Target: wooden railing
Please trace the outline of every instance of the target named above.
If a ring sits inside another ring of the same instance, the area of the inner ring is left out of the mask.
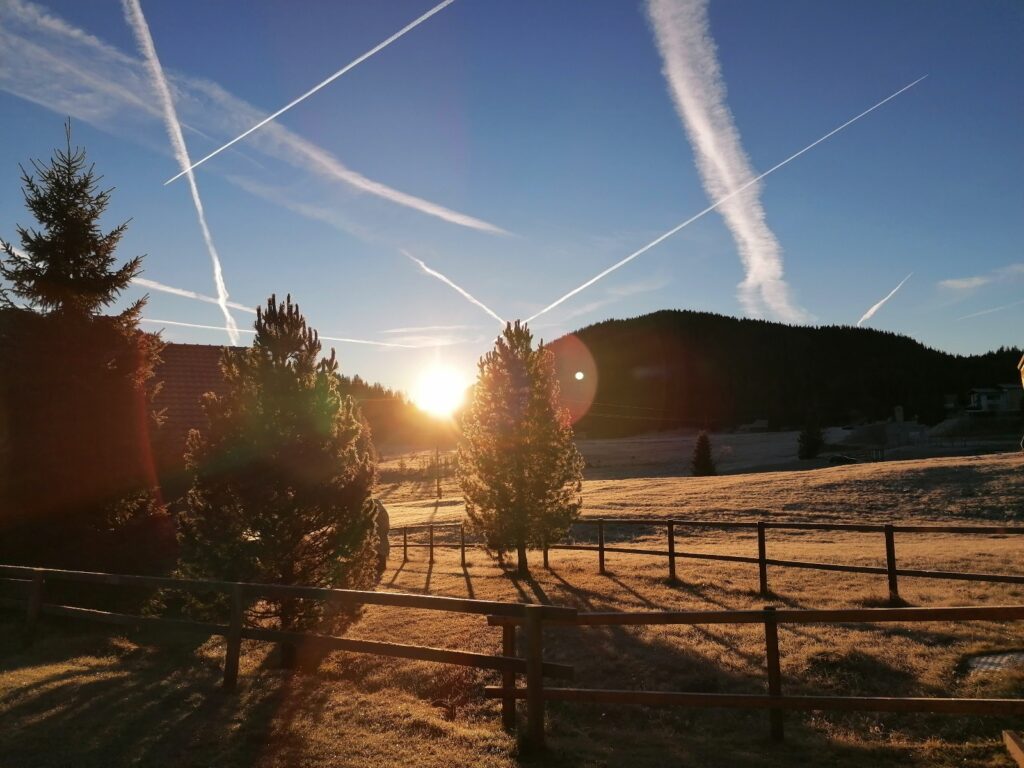
[[[677,559],[691,559],[754,564],[758,566],[760,594],[769,597],[768,567],[794,568],[885,575],[891,601],[899,600],[899,577],[974,581],[993,583],[1024,584],[1024,575],[963,572],[898,568],[896,554],[895,534],[1018,535],[1024,535],[1024,527],[1017,526],[865,524],[754,521],[713,521],[657,518],[651,519],[579,519],[574,525],[597,526],[597,545],[551,544],[543,549],[544,565],[548,565],[548,551],[588,551],[598,553],[598,573],[606,574],[606,558],[609,553],[666,557],[668,578],[677,581]],[[772,529],[794,531],[832,531],[883,534],[886,567],[780,559],[767,557],[767,532]],[[755,531],[757,538],[757,557],[679,550],[677,538],[679,529],[694,528]],[[408,561],[410,548],[427,548],[433,564],[435,548],[459,548],[462,566],[466,565],[467,538],[464,523],[436,523],[393,528],[393,533],[402,535],[403,562]],[[607,545],[605,528],[609,526],[662,527],[666,529],[666,550]],[[459,528],[459,543],[435,543],[435,530]],[[427,543],[409,542],[409,533],[427,532],[429,539]]]
[[[434,553],[435,548],[460,548],[461,566],[466,567],[466,556],[467,542],[465,524],[458,521],[458,523],[438,523],[418,524],[396,528],[392,528],[389,532],[389,537],[401,534],[402,558],[402,563],[409,562],[409,549],[428,548],[428,561],[431,565],[435,562]],[[459,543],[455,544],[440,542],[435,542],[435,530],[458,529],[459,533]],[[416,534],[426,532],[428,538],[427,542],[409,542],[409,533]],[[472,541],[468,546],[473,546]]]
[[[739,693],[713,693],[575,688],[541,688],[544,681],[537,676],[531,684],[535,687],[519,688],[504,680],[502,685],[485,687],[485,696],[502,700],[504,710],[508,711],[517,699],[670,706],[768,709],[771,738],[782,741],[784,734],[783,710],[817,710],[937,713],[983,715],[1024,715],[1024,699],[991,699],[783,695],[778,629],[780,624],[966,621],[1015,621],[1024,619],[1024,605],[983,607],[885,608],[822,610],[796,610],[767,607],[761,610],[646,612],[593,612],[551,619],[551,623],[569,627],[653,625],[760,624],[764,625],[767,694]],[[506,616],[490,616],[487,621],[513,636],[520,619]]]
[[[241,639],[297,644],[318,648],[443,663],[499,671],[504,685],[514,686],[516,674],[525,674],[528,688],[543,690],[543,677],[572,679],[573,667],[543,661],[542,621],[571,619],[577,613],[574,608],[400,593],[126,575],[0,565],[0,581],[19,584],[28,591],[26,598],[0,598],[0,605],[25,607],[24,636],[27,644],[33,640],[41,614],[130,626],[156,626],[227,638],[222,686],[231,691],[237,684]],[[371,605],[510,618],[525,626],[525,658],[518,658],[506,641],[501,656],[458,650],[288,631],[245,625],[246,604],[257,598],[286,599],[291,598],[314,599],[345,605]],[[193,593],[218,593],[230,596],[230,618],[228,624],[132,615],[45,602],[46,583],[69,582],[183,591]],[[543,743],[543,699],[528,699],[527,718],[530,733]],[[509,728],[515,727],[514,710],[512,718],[502,718]]]
[[[227,638],[222,686],[230,690],[236,688],[242,639],[297,644],[335,650],[459,665],[501,672],[501,686],[485,686],[485,696],[502,700],[502,723],[511,730],[516,726],[515,701],[525,699],[529,743],[543,746],[545,701],[581,701],[634,704],[768,709],[773,739],[783,738],[783,710],[842,710],[1024,715],[1024,699],[997,699],[858,697],[783,695],[778,632],[778,624],[956,621],[1024,621],[1024,605],[983,607],[887,608],[821,610],[776,609],[719,611],[579,612],[573,608],[414,594],[112,574],[0,565],[0,582],[13,582],[28,590],[25,599],[1,598],[0,605],[15,606],[25,610],[25,639],[30,643],[42,614],[131,626],[156,626]],[[764,628],[768,694],[710,693],[546,687],[544,678],[572,679],[573,666],[544,661],[544,630],[546,626],[572,627],[656,625],[762,624]],[[374,605],[486,616],[489,624],[502,627],[501,655],[246,626],[245,607],[257,598],[288,599],[317,599],[344,605]],[[46,585],[57,581],[226,594],[230,599],[230,617],[227,624],[133,615],[45,602]],[[517,655],[517,630],[522,627],[523,655]],[[516,675],[525,675],[525,687],[517,687]]]

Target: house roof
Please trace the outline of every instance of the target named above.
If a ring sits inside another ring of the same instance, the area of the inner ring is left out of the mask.
[[[206,419],[200,402],[206,392],[224,393],[225,387],[220,368],[220,360],[225,346],[167,343],[161,354],[162,361],[155,369],[155,380],[163,384],[154,401],[155,409],[164,411],[165,421],[160,431],[162,444],[167,448],[177,451],[183,449],[189,430],[206,427]]]

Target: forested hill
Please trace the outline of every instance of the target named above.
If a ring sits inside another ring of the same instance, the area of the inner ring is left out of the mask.
[[[766,418],[772,428],[799,425],[815,413],[823,424],[843,424],[891,417],[894,406],[903,405],[905,416],[933,424],[944,417],[945,395],[955,395],[962,400],[970,388],[1015,381],[1021,349],[1006,348],[976,356],[958,356],[931,349],[908,337],[888,332],[845,326],[808,327],[689,311],[666,310],[631,319],[604,321],[552,342],[564,399],[574,412],[586,410],[576,429],[592,436],[625,434],[684,426],[730,427]]]
[[[409,447],[418,446],[433,446],[436,442],[447,447],[454,444],[455,435],[451,426],[428,415],[417,407],[403,394],[377,383],[367,382],[358,375],[352,377],[341,375],[342,392],[352,396],[372,430],[374,442],[377,447],[400,445]]]

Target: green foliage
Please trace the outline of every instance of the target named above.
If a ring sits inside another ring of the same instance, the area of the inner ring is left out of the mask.
[[[289,296],[283,303],[272,296],[257,315],[255,340],[251,348],[225,350],[221,368],[228,388],[223,396],[208,394],[204,404],[210,427],[204,435],[194,430],[189,437],[187,463],[194,480],[180,522],[181,555],[180,570],[183,576],[330,587],[368,588],[377,580],[375,517],[369,495],[376,475],[372,443],[351,398],[343,394],[335,354],[322,358],[320,341]],[[304,629],[330,618],[342,620],[341,614],[326,612],[321,601],[276,600],[256,606],[252,611],[262,618],[274,618],[282,629]]]
[[[8,284],[0,290],[0,427],[0,556],[3,560],[61,567],[150,572],[173,550],[173,536],[167,537],[168,521],[152,490],[156,484],[150,448],[150,433],[159,421],[152,412],[152,375],[162,344],[156,335],[143,333],[135,326],[144,299],[115,316],[100,315],[102,308],[111,305],[140,269],[141,257],[134,257],[118,268],[114,251],[126,228],[124,223],[104,235],[98,221],[109,203],[110,191],[102,191],[82,149],[72,149],[69,123],[66,150],[57,150],[51,162],[33,161],[38,178],[22,169],[25,203],[40,227],[17,227],[23,253],[17,253],[11,243],[3,242],[0,275]]]
[[[575,446],[568,412],[561,407],[551,352],[542,344],[535,349],[527,326],[509,323],[493,349],[480,360],[478,377],[471,400],[462,417],[462,436],[458,456],[458,475],[470,522],[484,535],[489,546],[501,552],[516,548],[520,573],[527,573],[526,547],[554,543],[563,537],[580,513],[583,460]]]
[[[22,167],[23,194],[26,206],[42,229],[15,227],[22,244],[23,257],[18,255],[11,244],[0,240],[0,246],[7,257],[0,265],[0,276],[10,284],[10,289],[0,289],[0,295],[9,306],[11,292],[39,312],[94,316],[117,300],[119,295],[141,271],[142,257],[135,257],[115,268],[115,251],[127,227],[127,221],[104,234],[99,227],[99,220],[109,204],[111,190],[100,190],[93,166],[88,164],[84,149],[71,146],[71,121],[66,124],[66,149],[58,149],[49,163],[33,160],[31,164],[39,179]],[[139,300],[117,316],[127,325],[134,326],[144,302]]]
[[[711,476],[716,475],[716,467],[713,459],[710,439],[707,431],[702,431],[699,435],[695,445],[691,463],[691,471],[694,476]]]
[[[813,418],[808,419],[798,437],[798,458],[802,460],[807,460],[816,458],[820,453],[824,445],[824,437],[817,418]]]

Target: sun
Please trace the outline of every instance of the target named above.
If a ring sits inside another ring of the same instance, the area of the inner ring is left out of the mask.
[[[436,417],[449,417],[462,404],[468,384],[464,376],[454,369],[446,366],[435,366],[423,372],[417,382],[413,395],[413,400],[418,407]]]

